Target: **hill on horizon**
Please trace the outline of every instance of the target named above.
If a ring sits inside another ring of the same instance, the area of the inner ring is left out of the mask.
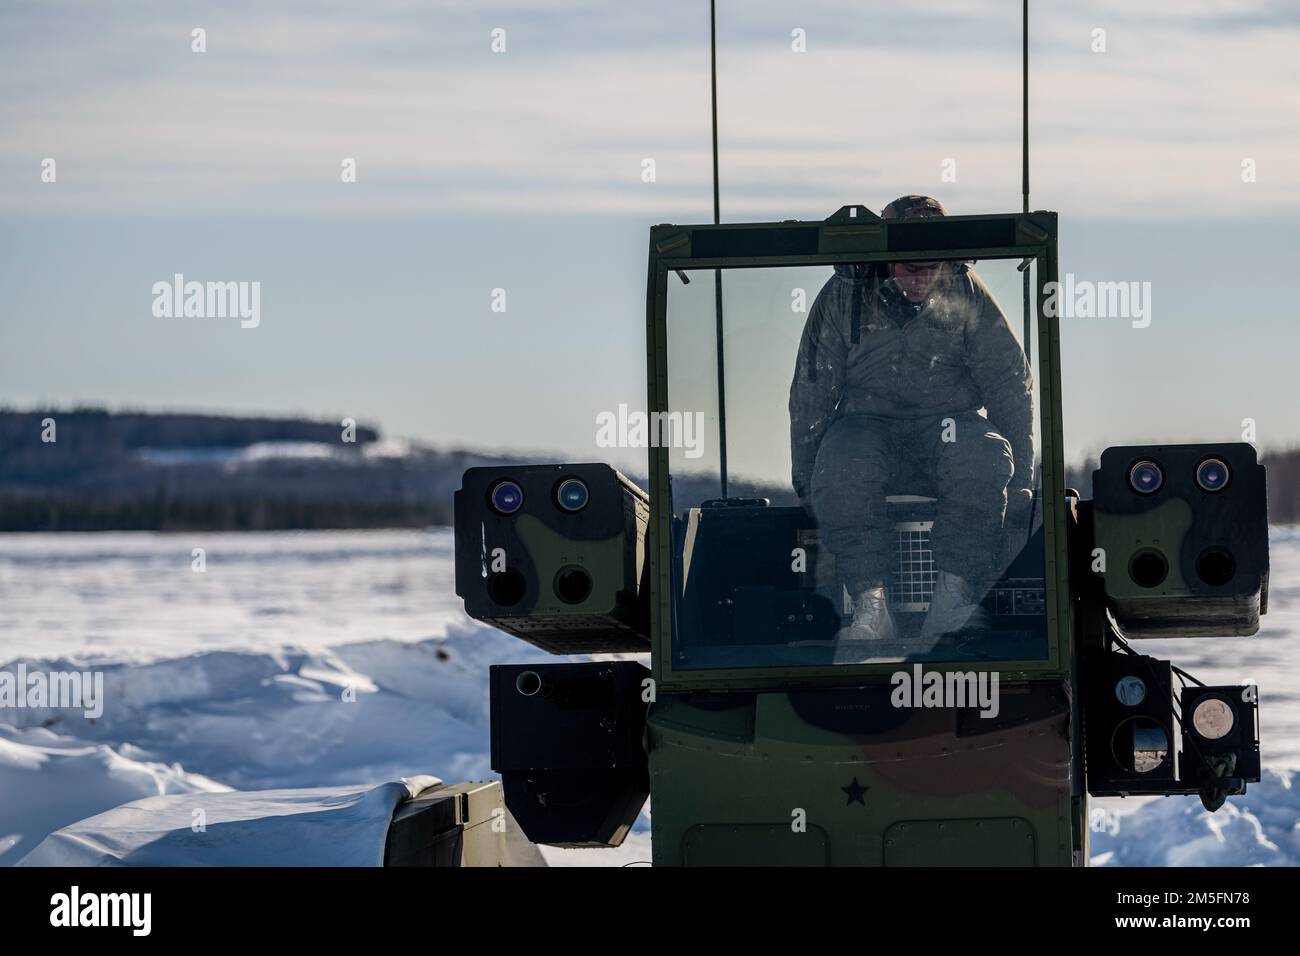
[[[565,456],[449,449],[384,441],[377,426],[284,416],[247,416],[184,412],[111,411],[100,408],[0,410],[0,531],[195,530],[276,530],[421,527],[452,524],[453,494],[469,467],[565,461]],[[1300,522],[1300,448],[1263,454],[1269,470],[1269,512],[1272,523]],[[767,497],[775,504],[795,504],[791,489],[732,480],[733,496]],[[677,476],[673,487],[689,500],[701,500],[717,493],[708,479]],[[1078,462],[1067,467],[1066,484],[1090,497],[1093,462]],[[645,474],[628,476],[646,488]]]

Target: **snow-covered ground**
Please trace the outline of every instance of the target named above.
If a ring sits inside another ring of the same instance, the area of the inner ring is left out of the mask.
[[[449,780],[490,778],[487,667],[493,663],[548,659],[528,645],[467,619],[453,590],[452,534],[443,529],[425,532],[331,532],[240,534],[88,534],[0,536],[0,670],[102,671],[107,704],[98,720],[68,710],[0,709],[0,866],[15,863],[54,829],[141,797],[180,793],[384,783],[427,772]],[[1093,860],[1114,865],[1300,864],[1300,792],[1287,773],[1274,773],[1211,817],[1194,798],[1094,801]],[[1266,766],[1276,771],[1300,764],[1300,528],[1274,528],[1270,612],[1256,638],[1146,642],[1141,649],[1171,658],[1204,680],[1234,683],[1249,676],[1260,683]],[[552,865],[620,865],[650,859],[645,816],[620,850],[544,851]],[[197,571],[194,549],[202,549],[203,571]]]
[[[105,710],[97,720],[69,710],[0,709],[0,866],[15,863],[54,829],[141,797],[185,792],[378,784],[428,772],[447,780],[490,779],[488,665],[554,658],[466,617],[454,592],[451,532],[440,529],[427,532],[327,532],[243,534],[89,534],[0,536],[0,669],[50,672],[92,669],[104,673]],[[552,863],[622,863],[649,859],[647,820],[615,851],[545,851]],[[193,550],[203,549],[201,572]]]

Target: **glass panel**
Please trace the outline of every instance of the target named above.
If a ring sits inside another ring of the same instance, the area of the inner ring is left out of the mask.
[[[1023,350],[1022,279],[1018,260],[955,261],[692,271],[668,276],[667,323],[670,415],[658,436],[668,446],[674,534],[674,666],[681,668],[751,667],[904,661],[1025,660],[1045,658],[1044,551],[1037,456],[1038,383]],[[723,499],[717,320],[719,277],[722,290],[727,489]],[[1037,341],[1037,311],[1031,304],[1031,341]]]

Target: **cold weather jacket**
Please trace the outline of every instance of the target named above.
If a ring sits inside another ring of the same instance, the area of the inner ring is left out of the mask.
[[[1010,488],[1033,487],[1033,419],[1032,370],[994,297],[966,263],[951,263],[924,304],[913,304],[876,268],[858,264],[841,264],[816,297],[804,330],[789,398],[793,486],[801,498],[807,496],[820,442],[830,424],[841,416],[859,414],[896,418],[936,418],[986,408],[988,419],[1011,445],[1015,469]]]

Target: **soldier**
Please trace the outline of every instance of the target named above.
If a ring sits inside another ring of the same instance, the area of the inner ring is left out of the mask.
[[[885,500],[887,494],[930,494],[938,500],[930,542],[937,573],[931,605],[920,634],[927,640],[960,630],[987,630],[991,619],[980,603],[996,571],[992,558],[1008,505],[1017,510],[1033,500],[1032,373],[1024,353],[991,293],[966,262],[900,262],[878,265],[839,264],[813,304],[802,338],[789,400],[794,490],[815,518],[853,602],[852,624],[839,635],[840,640],[889,640],[895,636],[886,587],[893,561],[894,538]],[[939,201],[914,194],[891,202],[881,213],[885,220],[947,215]]]

